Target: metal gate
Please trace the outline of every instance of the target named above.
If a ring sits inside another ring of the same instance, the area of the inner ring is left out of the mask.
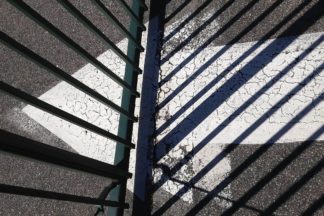
[[[126,54],[122,51],[94,24],[71,3],[66,0],[56,0],[85,27],[92,32],[126,63],[126,70],[123,80],[58,28],[52,24],[29,5],[21,0],[6,0],[48,32],[113,80],[123,88],[121,105],[118,105],[81,82],[40,55],[34,52],[3,32],[0,33],[0,40],[3,44],[44,69],[95,99],[118,112],[120,116],[119,120],[118,133],[114,134],[86,121],[60,109],[0,80],[0,90],[5,93],[33,106],[109,139],[117,142],[115,160],[113,165],[102,162],[32,140],[27,138],[4,130],[0,130],[0,150],[12,153],[18,156],[23,156],[45,162],[109,178],[112,180],[112,184],[106,188],[98,198],[94,198],[16,186],[4,184],[0,184],[0,192],[12,194],[76,202],[99,205],[98,213],[108,206],[108,215],[123,215],[123,209],[130,207],[125,201],[127,179],[133,175],[128,172],[130,149],[135,148],[135,144],[131,142],[133,123],[139,121],[134,115],[135,99],[141,95],[136,91],[138,75],[142,72],[139,66],[139,55],[144,49],[141,45],[141,39],[142,31],[146,29],[143,23],[143,14],[147,7],[142,0],[133,0],[131,8],[124,0],[116,0],[130,18],[130,26],[127,30],[100,0],[90,0],[107,18],[108,22],[115,26],[128,40],[128,49]]]

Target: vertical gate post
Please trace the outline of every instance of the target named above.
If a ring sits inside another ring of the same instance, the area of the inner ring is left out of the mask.
[[[129,165],[130,149],[125,148],[124,146],[117,142],[114,164],[123,169],[128,171]],[[121,115],[120,117],[118,131],[118,136],[122,137],[128,140],[132,140],[133,122]],[[134,113],[136,96],[132,95],[128,90],[123,89],[122,99],[121,103],[121,107],[131,113]],[[111,192],[110,196],[110,200],[114,200],[122,203],[125,202],[126,191],[127,181],[124,181]],[[124,80],[126,82],[134,88],[136,89],[138,78],[138,74],[133,72],[133,67],[127,63],[126,65]],[[143,22],[143,16],[145,8],[145,4],[140,0],[133,0],[132,7],[131,9],[141,22]],[[136,40],[137,43],[140,44],[143,30],[139,25],[138,27],[136,20],[131,19],[129,31]],[[135,64],[139,65],[140,55],[140,50],[132,43],[128,43],[127,55]],[[123,208],[113,208],[109,207],[108,210],[108,215],[114,215],[123,216]]]

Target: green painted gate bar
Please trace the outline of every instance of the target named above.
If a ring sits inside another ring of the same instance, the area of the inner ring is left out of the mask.
[[[119,167],[123,169],[128,170],[129,167],[130,149],[124,147],[122,144],[118,143],[116,148],[115,159],[114,164]],[[133,122],[126,118],[120,116],[118,131],[118,136],[125,138],[123,139],[132,140]],[[127,181],[124,181],[114,189],[109,197],[113,201],[117,201],[123,203],[125,202],[125,198],[126,192]],[[131,113],[134,113],[135,105],[135,97],[127,91],[123,91],[121,107]],[[138,75],[131,70],[133,70],[130,65],[126,64],[126,68],[124,77],[124,81],[136,89],[138,79]],[[140,0],[134,0],[132,6],[132,10],[141,22],[143,22],[143,16],[144,12],[147,8],[144,3]],[[142,29],[134,19],[131,19],[130,26],[130,32],[135,39],[136,39],[136,43],[140,43],[142,36]],[[129,41],[127,55],[135,62],[139,64],[141,50],[136,47],[131,43]],[[123,209],[110,207],[108,211],[108,215],[114,215],[123,216]]]
[[[124,11],[130,18],[129,29],[126,29],[100,0],[88,0],[93,4],[107,17],[107,21],[113,24],[128,40],[127,55],[122,51],[94,24],[71,3],[67,0],[55,0],[60,4],[83,25],[101,40],[117,55],[126,63],[124,79],[119,77],[78,44],[42,16],[26,3],[21,0],[6,0],[11,4],[48,32],[109,77],[123,88],[121,105],[116,104],[76,79],[65,71],[59,68],[42,56],[31,50],[12,38],[4,32],[0,31],[0,42],[29,60],[44,68],[46,73],[50,73],[118,112],[120,115],[117,135],[113,134],[41,100],[7,83],[0,81],[0,91],[28,104],[39,108],[60,118],[101,135],[116,142],[115,160],[113,165],[98,161],[42,143],[27,138],[4,130],[0,130],[0,150],[46,163],[106,177],[112,180],[112,184],[103,191],[98,198],[94,198],[34,189],[3,184],[0,185],[0,193],[4,193],[27,196],[100,205],[96,214],[108,206],[106,214],[120,216],[124,214],[124,209],[129,208],[129,204],[125,203],[126,188],[127,180],[133,175],[128,172],[129,166],[130,149],[136,147],[132,142],[133,125],[138,119],[134,115],[135,101],[140,95],[137,91],[138,75],[143,72],[139,67],[140,52],[145,51],[141,44],[142,31],[146,30],[143,20],[144,11],[148,9],[143,0],[133,0],[131,8],[124,0],[116,0]]]

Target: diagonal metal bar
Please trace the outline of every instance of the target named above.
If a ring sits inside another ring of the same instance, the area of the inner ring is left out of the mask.
[[[124,0],[117,0],[117,1],[125,10],[133,19],[140,28],[145,31],[146,29],[145,25],[139,20],[137,15],[135,15],[135,13],[133,11]]]
[[[67,0],[55,0],[60,4],[76,18],[86,27],[91,31],[94,33],[105,43],[122,59],[133,67],[133,70],[139,73],[142,73],[142,70],[119,49],[103,32],[99,29],[86,17],[72,4]]]
[[[20,90],[5,83],[1,81],[0,82],[0,90],[1,90],[25,102],[45,111],[68,121],[74,124],[78,125],[82,127],[98,134],[114,141],[122,143],[126,147],[131,148],[135,148],[135,145],[129,141],[125,139],[115,135],[109,132],[90,123],[79,118],[53,106],[43,101]]]
[[[0,41],[6,45],[10,48],[21,54],[25,57],[31,60],[42,67],[46,69],[53,74],[58,77],[62,79],[81,91],[87,94],[108,106],[113,109],[119,113],[124,115],[133,121],[139,120],[127,111],[103,96],[76,79],[67,73],[40,56],[24,46],[4,33],[0,31]]]
[[[144,51],[144,49],[140,44],[140,42],[135,39],[130,33],[118,20],[105,6],[100,0],[91,0],[110,21],[124,34],[133,44],[135,46],[141,51]]]
[[[123,87],[130,91],[130,93],[137,96],[141,95],[131,86],[114,73],[102,63],[99,61],[79,45],[57,28],[24,2],[19,0],[6,0],[22,12],[41,26],[48,31],[58,39],[64,43],[80,55],[85,59],[95,66],[104,73],[117,83]]]
[[[126,203],[120,203],[118,202],[105,200],[89,197],[67,194],[55,192],[36,189],[17,186],[8,185],[4,184],[0,184],[0,192],[3,193],[13,194],[27,196],[44,198],[48,199],[52,199],[66,201],[76,202],[90,204],[102,205],[107,206],[123,208],[129,208],[129,205]]]
[[[0,130],[0,139],[1,137],[0,146],[0,150],[8,152],[26,157],[45,162],[61,166],[68,168],[85,172],[117,180],[123,180],[131,177],[132,174],[115,166],[90,158],[61,149],[33,140],[24,137],[4,130]]]

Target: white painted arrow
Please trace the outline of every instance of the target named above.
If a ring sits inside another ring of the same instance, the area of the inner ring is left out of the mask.
[[[324,44],[322,43],[314,49],[286,75],[238,116],[218,134],[189,162],[174,176],[180,180],[188,181],[216,156],[222,151],[225,145],[230,143],[234,140],[274,104],[323,62],[324,56]],[[242,87],[232,95],[201,123],[196,125],[194,130],[178,142],[177,146],[158,162],[171,167],[178,162],[214,129],[263,86],[320,37],[324,33],[314,33],[300,36],[283,52],[277,53],[275,58]],[[41,111],[31,106],[26,106],[23,110],[26,114],[71,146],[74,150],[83,155],[109,163],[113,163],[115,143],[111,141]],[[113,111],[64,82],[61,82],[38,98],[112,132],[117,133],[119,115]],[[166,119],[174,115],[189,101],[243,53],[257,42],[237,43],[215,61],[160,110],[157,128],[163,125]],[[314,98],[322,92],[324,88],[323,72],[317,76],[277,112],[245,139],[243,144],[262,144]],[[198,99],[181,115],[156,138],[160,140],[164,137],[232,76],[240,71],[245,64],[255,57],[270,43],[273,47],[273,53],[287,40],[293,40],[290,38],[267,40],[248,57]],[[88,64],[72,75],[116,103],[120,105],[121,93],[121,88],[92,66]],[[204,49],[169,81],[161,87],[159,95],[159,103],[165,99],[194,73],[202,65],[224,46],[217,46]],[[276,142],[302,141],[323,124],[324,114],[324,104],[321,103],[290,131]],[[210,191],[231,172],[230,159],[226,157],[195,185]],[[193,41],[191,45],[176,54],[161,67],[161,76],[164,77],[195,50],[197,41]],[[112,51],[108,50],[97,58],[120,76],[124,74],[124,63]],[[183,186],[179,183],[169,180],[161,188],[174,195]],[[190,202],[194,201],[191,189],[181,199]],[[227,198],[231,198],[230,185],[221,195]],[[130,169],[133,173],[135,161],[134,151],[132,151]],[[162,173],[160,169],[156,169],[154,179],[158,181]],[[128,40],[124,39],[117,46],[126,49]],[[219,204],[226,207],[230,204],[219,199]],[[133,140],[137,141],[137,128],[135,128]],[[171,25],[167,30],[167,34],[177,25]],[[207,40],[210,29],[206,32],[202,32]],[[174,37],[181,41],[181,32]],[[143,63],[145,52],[141,54],[141,65]],[[129,185],[129,189],[133,191],[132,181]],[[255,64],[262,64],[262,56],[259,61]],[[142,42],[146,45],[146,34]],[[215,30],[217,23],[211,25]],[[194,125],[196,119],[190,119]],[[163,50],[169,52],[168,48]],[[177,138],[177,134],[173,138]]]

